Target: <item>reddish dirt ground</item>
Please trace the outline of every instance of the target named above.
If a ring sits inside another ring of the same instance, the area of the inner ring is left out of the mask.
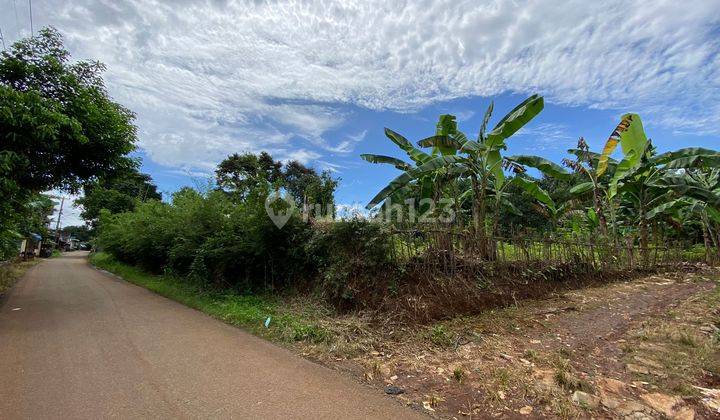
[[[713,310],[720,301],[717,285],[718,273],[709,269],[697,272],[656,275],[637,280],[567,292],[549,299],[521,302],[517,307],[488,311],[476,317],[463,318],[438,324],[427,332],[385,343],[381,351],[355,358],[354,362],[364,366],[366,379],[379,386],[393,385],[405,391],[397,398],[436,417],[447,418],[561,418],[584,417],[609,418],[720,418],[716,391],[720,366],[720,314]],[[450,339],[443,345],[429,344],[432,331],[441,331]],[[335,361],[336,366],[347,365],[347,361]]]

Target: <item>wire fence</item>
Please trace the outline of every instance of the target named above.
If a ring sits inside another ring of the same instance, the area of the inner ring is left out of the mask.
[[[690,252],[693,245],[685,242],[664,240],[640,248],[632,238],[612,240],[604,238],[583,239],[521,236],[484,238],[470,232],[456,232],[449,229],[392,229],[393,245],[393,258],[396,263],[414,266],[421,269],[450,274],[481,265],[495,264],[508,265],[537,265],[554,266],[569,265],[580,271],[629,270],[679,264],[686,262],[716,262],[716,252]]]

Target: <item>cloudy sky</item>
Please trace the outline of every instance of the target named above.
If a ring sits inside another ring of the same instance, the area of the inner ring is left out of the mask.
[[[342,180],[337,199],[341,203],[365,202],[395,174],[393,168],[381,168],[359,160],[359,153],[398,154],[381,133],[386,125],[414,140],[432,134],[438,113],[457,114],[462,130],[475,134],[488,102],[494,99],[497,119],[532,92],[546,98],[546,110],[510,143],[510,153],[534,153],[558,161],[579,136],[585,136],[593,147],[599,148],[624,112],[641,114],[647,131],[661,150],[690,146],[720,147],[720,4],[717,0],[640,2],[424,0],[408,1],[145,1],[33,0],[34,29],[51,24],[64,34],[67,46],[76,59],[97,59],[107,64],[106,82],[113,97],[137,113],[140,157],[163,191],[204,182],[218,162],[230,153],[267,150],[279,159],[297,159],[321,169],[332,169]],[[0,0],[0,26],[7,44],[30,33],[28,0]]]

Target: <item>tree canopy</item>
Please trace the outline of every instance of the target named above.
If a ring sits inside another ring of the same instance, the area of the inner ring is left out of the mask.
[[[106,66],[96,61],[72,61],[59,32],[53,28],[45,28],[32,37],[18,41],[8,50],[0,53],[0,228],[1,258],[11,255],[19,238],[28,230],[38,232],[46,227],[48,213],[53,210],[48,198],[39,195],[44,191],[55,189],[76,193],[83,186],[136,164],[127,156],[134,148],[136,137],[133,113],[110,98],[101,77]]]
[[[33,191],[60,189],[76,192],[82,184],[130,164],[127,154],[133,150],[136,139],[136,128],[133,124],[134,114],[110,98],[101,77],[106,66],[96,61],[71,61],[69,52],[64,48],[61,35],[53,28],[45,28],[33,37],[18,41],[7,51],[0,53],[0,136],[2,143],[0,171],[5,185],[2,195],[12,194],[14,188]]]

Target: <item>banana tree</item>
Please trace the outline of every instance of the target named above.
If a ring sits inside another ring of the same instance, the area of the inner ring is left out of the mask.
[[[486,112],[476,141],[471,140],[457,129],[453,132],[434,135],[418,142],[419,146],[457,152],[457,154],[447,154],[434,157],[416,168],[405,172],[393,180],[371,200],[367,207],[372,208],[379,204],[391,194],[416,179],[443,168],[447,169],[447,173],[459,178],[468,178],[471,184],[472,198],[473,230],[477,236],[481,251],[485,257],[493,253],[488,240],[489,234],[486,221],[488,198],[494,198],[494,204],[500,202],[504,188],[507,183],[504,170],[514,165],[535,166],[539,169],[569,176],[560,166],[541,158],[517,156],[512,158],[505,158],[500,154],[506,147],[506,140],[541,112],[544,106],[543,98],[537,95],[533,95],[521,103],[501,119],[490,132],[486,131],[493,111],[492,102]],[[529,180],[514,181],[539,199],[548,195],[534,183]],[[497,224],[493,222],[490,226],[495,229]]]
[[[387,128],[385,128],[385,135],[389,139],[408,155],[412,163],[407,162],[401,159],[385,155],[369,154],[365,154],[359,155],[362,159],[375,164],[389,164],[402,171],[410,171],[432,158],[430,155],[414,147],[411,142],[401,135]],[[394,192],[389,198],[391,202],[401,202],[410,197],[428,197],[432,194],[433,186],[432,180],[429,176],[417,180],[401,189]],[[388,211],[392,211],[392,207],[388,206]]]
[[[720,165],[717,164],[720,157],[720,152],[704,149],[681,149],[680,151],[672,152],[659,156],[657,160],[665,163],[666,174],[660,182],[660,186],[670,189],[668,194],[675,197],[647,212],[646,218],[651,219],[661,216],[693,217],[701,222],[706,250],[709,251],[711,243],[716,249],[720,257]]]
[[[598,226],[603,235],[607,235],[608,231],[608,224],[605,212],[606,207],[610,210],[610,214],[612,219],[613,208],[604,204],[610,201],[607,196],[608,190],[603,178],[598,173],[598,164],[602,154],[591,152],[583,137],[578,140],[577,148],[568,150],[569,153],[575,156],[575,160],[567,159],[563,159],[563,163],[574,171],[587,177],[588,181],[580,183],[572,187],[569,192],[573,195],[582,195],[592,191],[593,207],[593,219],[597,218]],[[604,159],[609,171],[614,172],[618,162],[610,157]]]

